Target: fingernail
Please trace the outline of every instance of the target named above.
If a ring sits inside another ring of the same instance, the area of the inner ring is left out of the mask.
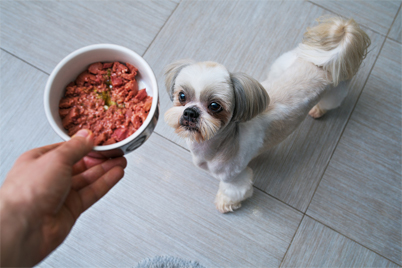
[[[78,136],[83,137],[87,137],[91,134],[90,130],[84,129],[82,129],[78,131],[73,137]]]

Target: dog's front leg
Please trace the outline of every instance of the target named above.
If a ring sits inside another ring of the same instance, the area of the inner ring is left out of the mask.
[[[229,180],[221,180],[220,183],[218,192],[215,201],[216,208],[222,213],[231,212],[241,207],[241,202],[246,199],[252,196],[253,192],[253,172],[251,168],[247,167],[235,177]]]

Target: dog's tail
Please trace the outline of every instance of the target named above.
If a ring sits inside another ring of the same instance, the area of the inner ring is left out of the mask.
[[[370,39],[368,36],[353,19],[346,20],[341,17],[318,19],[319,25],[307,29],[302,42],[298,48],[299,56],[304,59],[311,62],[316,65],[321,67],[331,75],[330,81],[336,86],[341,81],[350,79],[355,75],[368,52],[367,50],[371,43]]]

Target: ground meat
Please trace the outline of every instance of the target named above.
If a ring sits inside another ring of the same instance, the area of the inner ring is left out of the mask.
[[[146,88],[139,90],[135,77],[138,71],[134,66],[128,63],[125,65],[119,62],[114,62],[104,63],[98,62],[90,65],[87,70],[80,74],[76,80],[67,85],[64,97],[59,101],[59,113],[61,117],[63,126],[71,137],[80,129],[89,129],[94,133],[95,139],[95,145],[106,145],[115,143],[123,140],[134,133],[143,123],[147,117],[152,105],[152,97],[147,95]]]

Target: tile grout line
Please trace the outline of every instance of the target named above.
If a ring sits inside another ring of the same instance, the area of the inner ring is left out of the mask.
[[[356,241],[350,237],[336,230],[314,218],[307,213],[313,199],[325,174],[327,169],[329,166],[335,152],[351,118],[356,108],[358,102],[365,88],[373,70],[385,44],[388,37],[389,32],[393,24],[396,19],[396,15],[394,20],[386,36],[382,35],[384,36],[384,40],[380,48],[377,56],[372,66],[360,92],[355,102],[355,104],[351,112],[341,133],[336,144],[332,153],[324,170],[314,192],[306,209],[304,215],[318,222],[326,227],[343,236],[347,238],[370,251],[375,253],[387,260],[399,266],[398,264],[375,251],[371,249]],[[397,13],[398,14],[400,10],[402,5],[401,5]]]
[[[142,57],[145,57],[145,55],[156,39],[162,30],[175,12],[180,4],[181,4],[181,0],[177,3],[177,5],[176,6],[164,23],[161,27],[158,32],[153,39],[147,48],[142,55]],[[189,152],[189,150],[188,149],[173,141],[164,136],[159,133],[155,131],[154,132],[154,133],[166,140],[172,143]]]
[[[347,238],[366,249],[377,254],[387,260],[399,266],[398,264],[379,253],[356,241],[350,237],[336,230],[307,214],[308,210],[322,180],[330,163],[337,148],[347,126],[356,108],[358,102],[365,88],[375,66],[378,59],[387,40],[390,39],[399,43],[399,42],[388,37],[391,30],[402,7],[402,2],[387,33],[385,36],[384,35],[373,30],[373,31],[385,37],[377,56],[372,66],[364,84],[361,91],[356,99],[355,104],[346,122],[345,126],[342,131],[332,153],[330,157],[326,167],[323,172],[321,177],[306,209],[304,215],[312,219],[339,234]],[[309,1],[309,2],[318,6],[332,13],[332,11],[318,5]],[[303,217],[302,221],[305,218]],[[291,244],[294,241],[292,240]],[[285,259],[286,253],[284,257]]]
[[[171,140],[159,133],[155,131],[154,132],[155,134],[170,142],[179,147],[187,151],[188,152],[190,152],[189,149],[188,149],[177,143]]]
[[[318,4],[314,2],[311,2],[311,0],[308,0],[308,2],[318,7],[334,14],[341,17],[348,19],[348,18],[339,14],[338,13],[331,10]],[[386,36],[385,37],[387,36],[382,33],[381,33],[376,30],[375,30],[368,26],[362,25],[364,24],[358,24],[382,36]],[[395,16],[394,20],[396,18]]]
[[[286,251],[278,268],[282,267],[284,261],[293,242],[303,221],[305,217],[306,216],[307,216],[304,212],[303,215],[299,223],[298,227],[297,227],[293,236]]]
[[[388,39],[388,35],[393,25],[396,20],[397,16],[401,10],[402,4],[401,4],[388,31],[380,48],[376,58],[372,66],[361,90],[356,100],[352,110],[341,133],[332,153],[324,170],[319,181],[307,207],[305,212],[307,215],[307,212],[315,195],[318,188],[324,176],[329,165],[342,137],[347,126],[354,112],[358,102],[370,77],[376,63],[379,57],[387,39]]]
[[[177,9],[177,7],[181,4],[181,0],[177,3],[177,5],[176,6],[164,23],[160,28],[159,30],[147,48],[142,55],[142,57],[145,57],[145,55],[156,39],[162,30],[170,19]]]
[[[46,72],[32,64],[23,59],[8,51],[3,48],[0,48],[0,49],[21,61],[38,70],[44,73],[49,76],[50,74]]]
[[[307,212],[315,195],[324,176],[329,166],[335,152],[343,135],[352,116],[356,108],[358,102],[365,88],[373,70],[376,63],[380,55],[385,43],[388,37],[384,37],[384,40],[380,48],[377,56],[372,66],[364,83],[361,90],[358,95],[351,112],[350,113],[342,130],[338,139],[330,156],[325,168],[320,178],[308,205],[305,212],[307,215]]]
[[[162,30],[175,12],[180,4],[181,4],[181,0],[180,0],[169,16],[164,23],[160,28],[158,32],[153,39],[144,52],[143,51],[142,57],[145,57],[145,55],[156,39]],[[189,151],[188,149],[169,139],[159,133],[155,131],[154,132],[155,134],[170,142],[179,147],[187,151]]]
[[[387,39],[393,39],[388,37],[391,30],[401,9],[402,5],[401,4],[388,31],[386,35],[379,32],[368,27],[367,28],[380,35],[385,37],[377,56],[372,66],[361,90],[355,102],[355,104],[350,114],[342,131],[331,155],[319,181],[307,207],[305,213],[293,207],[281,200],[260,189],[255,187],[263,192],[268,195],[290,207],[303,214],[302,218],[286,251],[280,264],[279,267],[282,267],[284,261],[292,244],[297,233],[305,217],[306,216],[312,219],[333,231],[346,238],[365,248],[370,251],[399,266],[398,264],[379,253],[363,245],[351,238],[332,228],[312,217],[307,214],[307,212],[318,188],[327,169],[343,135],[345,130],[356,107],[361,95],[362,94],[370,76],[379,57]],[[307,1],[310,3],[330,12],[340,16],[339,14],[310,1]],[[399,43],[398,41],[394,40],[395,41]]]
[[[142,57],[144,57],[146,53],[154,42],[157,37],[164,27],[174,13],[181,2],[181,0],[180,1],[176,6],[172,12],[161,27],[158,32],[153,39],[145,51],[143,52]],[[29,65],[42,72],[50,76],[50,74],[32,64],[25,60],[12,53],[1,47],[0,48],[0,49],[9,54],[24,62]]]
[[[366,249],[380,256],[390,262],[400,267],[400,265],[386,257],[374,250],[360,243],[352,238],[349,237],[345,235],[324,223],[309,215],[305,214],[305,216],[319,223],[329,229],[346,238],[357,244]]]
[[[341,233],[333,228],[318,220],[311,216],[306,214],[307,213],[303,213],[303,216],[297,228],[296,229],[291,241],[285,253],[279,266],[279,268],[282,267],[284,261],[293,242],[295,237],[296,236],[301,225],[305,217],[307,217],[317,222],[325,227],[342,236],[346,238],[360,246],[374,253],[392,263],[400,267],[400,265],[395,262],[384,256],[378,252],[360,243],[352,238],[349,237],[344,234]]]
[[[253,186],[254,188],[260,191],[265,195],[270,197],[281,203],[294,210],[304,215],[306,213],[294,207],[280,199],[279,198],[272,195],[258,187],[254,185]],[[157,135],[167,141],[181,148],[186,151],[191,153],[190,150],[173,141],[168,138],[157,132],[153,132]]]
[[[341,133],[327,164],[323,172],[310,201],[309,204],[306,209],[305,213],[307,214],[308,208],[309,208],[318,188],[325,174],[328,167],[337,148],[346,128],[356,108],[358,102],[365,88],[373,70],[378,59],[379,58],[383,48],[388,38],[389,32],[391,31],[392,27],[395,22],[398,15],[401,9],[402,5],[402,2],[388,31],[380,48],[376,58],[363,85],[362,89],[358,95],[352,110]]]
[[[290,205],[285,202],[261,189],[254,185],[253,186],[254,188],[260,191],[265,195],[272,198],[277,201],[294,210],[302,214],[302,217],[298,225],[286,251],[279,266],[280,267],[281,267],[284,260],[287,254],[287,253],[291,246],[295,237],[302,222],[305,216],[307,216],[306,213]],[[164,136],[156,132],[153,132],[156,134],[167,141],[189,152],[191,152],[189,150],[171,140]]]
[[[399,8],[394,18],[393,22],[392,22],[390,27],[387,33],[386,38],[390,39],[394,40],[393,39],[389,37],[389,34],[396,20],[398,15],[400,12],[402,5],[402,3],[401,3]],[[399,43],[399,41],[396,41],[395,39],[395,41]]]
[[[270,194],[264,190],[263,190],[258,187],[254,185],[253,186],[254,188],[260,191],[266,195],[280,202],[290,208],[295,210],[300,213],[304,215],[306,213],[294,207],[282,200],[277,197],[276,197],[271,194]]]
[[[393,38],[389,37],[386,38],[398,44],[402,45],[402,43],[399,41]]]

